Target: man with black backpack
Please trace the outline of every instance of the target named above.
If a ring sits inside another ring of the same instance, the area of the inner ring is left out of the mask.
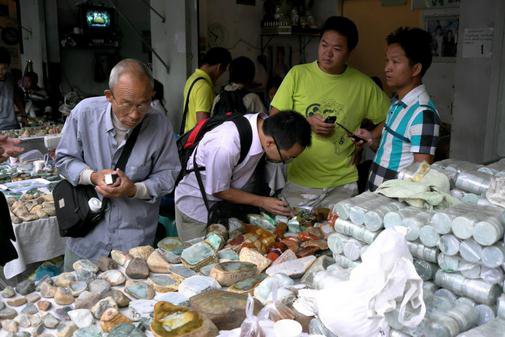
[[[255,75],[255,66],[253,61],[245,56],[241,56],[232,61],[229,68],[230,78],[230,83],[223,88],[214,100],[212,111],[213,116],[230,113],[235,114],[258,113],[268,113],[260,98],[256,93],[250,91]]]
[[[194,150],[186,163],[182,162],[182,166],[185,173],[175,192],[177,230],[180,238],[185,241],[205,236],[207,224],[212,222],[213,211],[223,212],[225,208],[232,208],[228,214],[234,214],[233,209],[245,205],[263,209],[273,214],[290,215],[291,209],[287,203],[276,198],[266,197],[250,192],[256,167],[263,157],[270,161],[287,162],[299,155],[311,142],[311,132],[309,123],[300,115],[291,111],[283,111],[271,117],[261,114],[238,115],[206,132],[198,143],[193,146]]]

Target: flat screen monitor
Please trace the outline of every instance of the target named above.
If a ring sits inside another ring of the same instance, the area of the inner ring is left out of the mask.
[[[113,19],[113,14],[112,9],[104,7],[85,7],[83,11],[84,30],[90,32],[103,32],[108,31],[112,29]]]

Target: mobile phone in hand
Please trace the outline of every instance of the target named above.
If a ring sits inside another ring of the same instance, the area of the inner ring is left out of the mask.
[[[323,121],[326,123],[330,124],[334,124],[336,121],[336,116],[329,116]]]

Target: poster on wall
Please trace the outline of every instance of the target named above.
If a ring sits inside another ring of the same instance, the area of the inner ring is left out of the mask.
[[[451,8],[456,8],[460,6],[460,0],[412,0],[412,9],[430,9]]]
[[[434,16],[426,15],[424,17],[425,29],[432,35],[432,53],[434,62],[454,62],[456,57],[457,51],[459,20],[459,15],[443,15],[445,16],[438,15]]]

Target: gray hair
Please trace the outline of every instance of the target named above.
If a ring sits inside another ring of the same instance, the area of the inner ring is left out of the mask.
[[[136,75],[145,76],[149,81],[151,88],[154,88],[154,79],[151,71],[149,67],[143,62],[134,59],[128,58],[129,59],[124,59],[117,63],[112,69],[110,73],[109,80],[109,88],[111,89],[118,83],[119,79],[122,75],[127,73]]]

